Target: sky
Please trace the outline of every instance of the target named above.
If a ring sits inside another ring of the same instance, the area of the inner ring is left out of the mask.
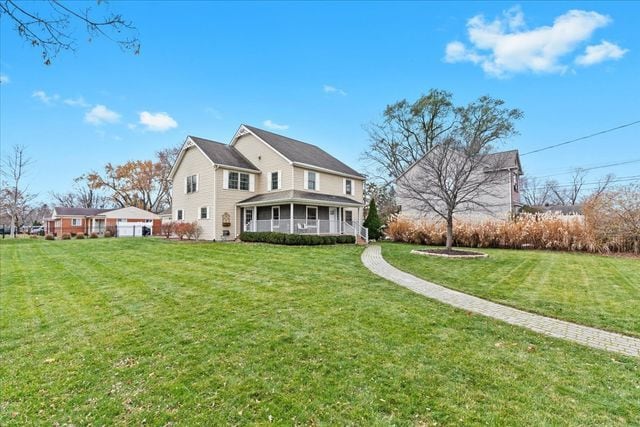
[[[77,41],[77,50],[62,52],[46,67],[37,50],[19,38],[14,26],[3,15],[0,20],[0,144],[3,157],[14,144],[24,144],[35,162],[27,178],[30,188],[47,202],[51,191],[62,192],[71,189],[74,178],[105,164],[152,158],[156,150],[181,144],[189,134],[227,143],[243,122],[317,145],[357,169],[367,172],[360,158],[369,143],[364,125],[379,121],[385,106],[402,99],[414,100],[432,88],[452,91],[456,104],[465,104],[488,94],[524,111],[524,118],[516,123],[519,134],[500,145],[500,149],[519,149],[520,154],[640,120],[640,38],[636,29],[640,18],[640,3],[628,2],[424,2],[226,2],[152,2],[70,3],[75,7],[90,6],[98,16],[110,10],[121,14],[137,26],[141,43],[140,55],[133,55],[103,37],[88,42],[82,26],[71,26]],[[594,182],[608,172],[622,179],[640,174],[640,123],[619,130],[521,158],[526,176],[568,182],[572,168],[626,164],[590,170],[588,182]],[[45,4],[24,2],[25,6],[46,13]]]

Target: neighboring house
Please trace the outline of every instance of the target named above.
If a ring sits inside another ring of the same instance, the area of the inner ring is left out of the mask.
[[[480,221],[490,219],[507,219],[518,213],[521,207],[519,181],[523,173],[518,150],[503,151],[486,155],[487,168],[476,173],[486,173],[494,175],[480,199],[483,208],[471,205],[461,206],[460,212],[454,217],[472,221]],[[411,166],[395,180],[396,188],[396,202],[400,208],[400,214],[413,219],[426,218],[439,218],[435,213],[425,212],[417,202],[406,195],[408,190],[403,189],[403,182],[410,182],[424,178],[420,166],[424,159],[432,152],[428,153]]]
[[[172,182],[172,216],[174,221],[198,222],[202,229],[202,238],[209,240],[233,240],[243,231],[271,231],[302,234],[349,234],[366,236],[362,224],[364,176],[317,146],[242,124],[228,145],[192,136],[187,137],[170,175]]]
[[[51,218],[44,219],[46,233],[57,235],[76,233],[88,234],[93,233],[102,234],[108,229],[120,236],[142,236],[143,227],[148,227],[151,234],[159,234],[161,221],[159,215],[134,207],[129,207],[113,209],[54,207]]]
[[[161,220],[161,223],[167,223],[172,221],[173,220],[172,215],[171,208],[170,208],[158,213],[158,214]]]

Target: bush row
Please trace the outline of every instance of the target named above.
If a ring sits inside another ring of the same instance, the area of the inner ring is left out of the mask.
[[[182,240],[186,237],[189,240],[193,239],[198,240],[202,232],[202,228],[196,221],[189,223],[190,222],[174,221],[169,222],[161,223],[160,232],[161,234],[168,238],[175,236]]]
[[[77,239],[85,239],[87,236],[83,233],[63,233],[60,238],[63,240],[69,240],[74,237]],[[55,236],[52,234],[48,234],[45,236],[45,240],[55,240]],[[99,237],[97,233],[93,232],[87,237],[94,239]],[[106,231],[104,237],[112,237],[111,233],[108,231]],[[38,236],[31,236],[34,237]]]
[[[466,247],[505,248],[518,248],[564,250],[596,252],[608,252],[624,250],[615,239],[605,242],[600,241],[594,234],[580,216],[569,217],[551,214],[522,214],[512,221],[492,221],[476,222],[454,221],[454,245]],[[401,217],[395,217],[389,222],[385,230],[386,236],[395,241],[438,246],[446,244],[446,228],[444,223],[424,220],[417,221]]]
[[[240,240],[244,242],[259,242],[286,245],[333,245],[337,243],[342,244],[351,243],[355,243],[355,237],[347,235],[335,236],[304,235],[273,232],[242,232],[240,235]]]

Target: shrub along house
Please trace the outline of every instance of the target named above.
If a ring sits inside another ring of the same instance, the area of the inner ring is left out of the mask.
[[[362,225],[364,176],[317,146],[242,124],[228,145],[188,135],[170,175],[172,182],[172,220],[177,221],[198,222],[202,229],[202,238],[210,240],[234,239],[243,231],[268,231],[303,234],[334,235],[347,234],[366,239],[367,230]]]
[[[113,209],[80,208],[68,207],[54,207],[51,218],[45,218],[45,233],[61,236],[63,234],[89,234],[93,233],[102,234],[108,229],[118,236],[142,236],[143,227],[147,227],[152,234],[159,234],[161,221],[159,215],[134,207],[129,207]]]

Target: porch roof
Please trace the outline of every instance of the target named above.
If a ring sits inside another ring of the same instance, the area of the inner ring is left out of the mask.
[[[334,206],[342,206],[361,207],[363,204],[353,199],[346,197],[306,191],[294,190],[284,190],[286,191],[273,192],[256,195],[237,203],[238,206],[270,205],[282,203],[311,203]]]

